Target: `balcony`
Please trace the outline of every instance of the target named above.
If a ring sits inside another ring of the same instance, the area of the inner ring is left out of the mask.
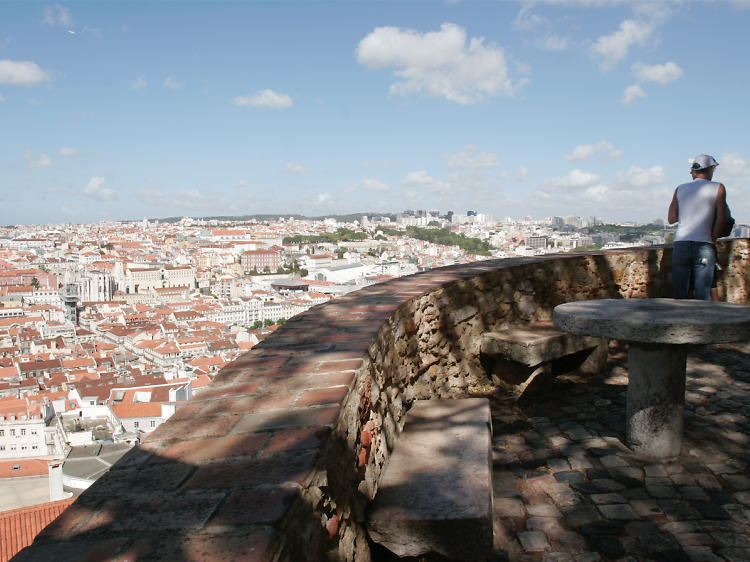
[[[403,425],[405,411],[414,399],[465,397],[489,392],[492,383],[478,360],[478,336],[488,330],[550,319],[554,306],[569,301],[604,298],[653,298],[671,295],[671,247],[648,248],[490,261],[437,269],[366,288],[296,316],[245,355],[223,369],[212,383],[129,453],[38,536],[33,545],[13,559],[17,562],[36,560],[65,552],[68,559],[81,559],[92,553],[121,560],[194,560],[198,553],[209,553],[214,560],[239,559],[243,552],[256,561],[369,560],[372,553],[364,525],[364,513]],[[496,436],[513,435],[512,442],[524,431],[544,440],[544,416],[555,408],[603,409],[616,418],[611,389],[589,397],[581,388],[569,395],[548,397],[523,409],[509,400],[498,415]],[[720,293],[728,301],[748,304],[749,242],[744,239],[720,243]],[[513,481],[525,499],[568,485],[554,479],[555,464],[542,462],[535,467],[519,465],[521,474],[503,469],[503,489]],[[601,549],[583,537],[584,519],[557,520],[561,542],[539,548],[573,555]],[[520,530],[500,525],[496,538],[511,560],[534,550]],[[512,496],[497,498],[498,521],[513,521],[519,508]],[[581,511],[600,513],[588,495]],[[585,478],[585,468],[566,464],[570,472]],[[645,530],[652,522],[649,515],[635,515]],[[623,520],[617,544],[627,545]],[[651,472],[670,474],[660,465]],[[550,511],[558,509],[548,497]]]

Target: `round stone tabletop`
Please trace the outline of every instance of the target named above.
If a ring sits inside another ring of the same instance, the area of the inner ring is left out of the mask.
[[[559,329],[575,334],[638,342],[670,344],[711,344],[750,341],[750,306],[729,303],[691,300],[657,299],[604,299],[566,303],[555,307],[553,314],[554,325]]]

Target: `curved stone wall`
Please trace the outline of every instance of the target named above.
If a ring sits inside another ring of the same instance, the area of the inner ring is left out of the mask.
[[[301,314],[221,372],[212,383],[112,468],[13,560],[78,560],[96,554],[101,560],[250,560],[254,561],[371,560],[363,518],[401,428],[409,402],[418,399],[466,396],[490,383],[478,357],[479,336],[484,332],[549,319],[556,304],[584,299],[669,297],[671,292],[671,247],[488,261],[438,269],[367,288]],[[748,239],[720,243],[721,293],[730,302],[748,303]]]

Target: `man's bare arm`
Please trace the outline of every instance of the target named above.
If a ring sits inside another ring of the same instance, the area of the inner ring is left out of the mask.
[[[678,206],[677,193],[677,188],[674,193],[673,199],[670,205],[668,213],[668,223],[671,224],[678,222],[679,218]]]
[[[716,221],[712,235],[714,243],[719,236],[724,228],[726,220],[726,191],[724,185],[720,183],[716,200]]]

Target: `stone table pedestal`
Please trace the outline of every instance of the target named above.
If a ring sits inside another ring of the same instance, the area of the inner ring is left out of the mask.
[[[689,300],[657,299],[604,299],[599,300],[565,303],[554,308],[553,318],[556,328],[576,334],[628,341],[629,346],[628,357],[629,382],[627,396],[627,419],[626,435],[628,446],[640,456],[662,458],[675,456],[680,452],[683,432],[687,345],[699,345],[750,341],[750,307],[736,304]]]

